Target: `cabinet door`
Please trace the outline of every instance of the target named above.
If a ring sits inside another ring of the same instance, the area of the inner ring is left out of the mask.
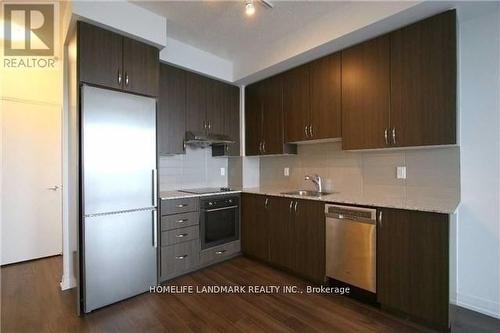
[[[207,83],[207,115],[206,113],[207,128],[208,132],[219,134],[223,133],[224,127],[224,86],[225,84],[219,81],[211,79],[206,79]]]
[[[456,51],[456,11],[452,10],[432,17],[403,28],[391,33],[391,126],[395,131],[395,140],[392,144],[398,146],[410,146],[456,144],[456,78],[457,74]]]
[[[310,200],[298,200],[296,207],[294,204],[294,241],[293,245],[295,254],[295,260],[294,271],[300,275],[315,282],[323,283],[325,275],[325,226],[324,203]]]
[[[99,28],[84,22],[78,21],[78,48],[79,81],[117,89],[122,89],[123,78],[122,49],[122,36],[107,30]]]
[[[136,93],[155,97],[158,95],[159,75],[159,50],[155,47],[143,43],[123,36],[123,60],[124,82],[123,84],[124,90]]]
[[[263,120],[262,107],[262,89],[261,87],[262,83],[257,83],[249,86],[245,87],[245,136],[246,154],[247,156],[258,155],[261,153],[261,146],[263,133],[262,124]]]
[[[309,65],[303,65],[286,72],[282,75],[283,79],[283,104],[285,136],[285,142],[294,142],[307,140],[310,138],[307,126],[310,126],[310,106],[309,83]]]
[[[187,98],[186,121],[186,130],[194,132],[204,132],[206,129],[206,120],[207,98],[207,93],[208,79],[200,75],[194,73],[188,72],[186,77],[187,83],[187,92],[186,90]]]
[[[339,52],[322,58],[310,63],[310,83],[311,135],[312,139],[341,138],[341,54]]]
[[[269,256],[269,234],[267,212],[268,211],[265,207],[266,197],[261,195],[246,194],[242,194],[241,203],[241,242],[242,252],[247,255],[258,259],[267,261]]]
[[[444,329],[448,327],[449,288],[448,283],[449,274],[448,239],[448,215],[442,214],[391,209],[382,209],[382,217],[377,230],[377,296],[379,301],[383,306],[403,312],[438,328]]]
[[[294,199],[275,197],[269,199],[269,209],[270,242],[270,262],[273,264],[286,269],[294,270],[295,264],[294,239],[293,219]]]
[[[160,64],[160,84],[158,104],[157,123],[158,149],[160,155],[176,154],[180,154],[184,153],[185,124],[186,106],[186,71],[164,64]]]
[[[284,144],[283,121],[283,101],[282,76],[275,76],[262,81],[263,97],[263,154],[283,154]]]
[[[379,148],[386,146],[385,133],[389,126],[390,94],[390,39],[388,34],[351,47],[342,51],[342,149],[356,149]]]
[[[237,142],[234,143],[227,146],[229,156],[240,156],[240,92],[239,87],[234,86],[225,84],[224,87],[224,134],[228,135]]]

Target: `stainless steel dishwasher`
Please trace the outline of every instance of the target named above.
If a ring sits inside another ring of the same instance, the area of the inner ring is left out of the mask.
[[[335,205],[325,205],[326,227],[326,276],[375,293],[376,291],[376,210],[364,208]]]

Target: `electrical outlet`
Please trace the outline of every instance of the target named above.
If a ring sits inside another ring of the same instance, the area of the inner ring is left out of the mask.
[[[396,169],[396,173],[397,179],[406,179],[407,177],[407,173],[406,166],[398,166]]]
[[[289,175],[289,167],[285,167],[284,170],[284,176],[288,177]]]
[[[220,174],[221,176],[225,176],[225,169],[226,168],[222,167],[220,169]]]

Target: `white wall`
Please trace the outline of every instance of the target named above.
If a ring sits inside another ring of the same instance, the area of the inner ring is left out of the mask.
[[[478,4],[459,12],[459,79],[461,167],[461,204],[458,211],[457,232],[457,303],[462,306],[500,318],[500,102],[499,98],[500,86],[500,3]]]
[[[129,35],[136,39],[161,47],[166,46],[167,34],[166,18],[124,0],[118,0],[116,1],[73,1],[72,13],[74,18],[85,20],[101,25],[105,26],[109,29],[115,30],[123,34]]]
[[[170,63],[183,68],[226,81],[231,82],[233,81],[233,64],[231,61],[224,59],[202,50],[196,48],[190,45],[168,37],[167,42],[167,47],[160,52],[160,60]]]

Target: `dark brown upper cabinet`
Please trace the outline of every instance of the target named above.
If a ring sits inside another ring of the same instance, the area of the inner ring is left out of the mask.
[[[233,139],[235,143],[226,146],[226,155],[231,156],[240,156],[240,88],[236,86],[226,85],[224,87],[224,113],[223,117],[224,123],[224,128],[223,132]]]
[[[340,53],[335,53],[293,69],[283,74],[283,88],[285,135],[285,142],[295,142],[311,140],[341,138],[341,60]]]
[[[156,97],[158,93],[159,77],[159,50],[154,47],[131,39],[84,22],[78,21],[78,73],[80,82],[118,89],[140,94]]]
[[[186,92],[187,96],[186,123],[186,130],[194,132],[203,132],[208,130],[208,125],[206,120],[207,98],[209,79],[196,73],[187,72],[186,76],[187,84]]]
[[[380,148],[388,146],[390,107],[390,37],[385,35],[342,50],[342,149],[357,149]]]
[[[309,139],[315,140],[322,139],[341,138],[341,53],[338,52],[314,61],[309,64],[310,74],[310,106],[311,112],[310,116]]]
[[[158,102],[157,125],[158,151],[160,155],[180,154],[184,153],[184,142],[186,123],[186,71],[164,64],[160,64],[160,85]]]
[[[429,18],[398,30],[390,34],[391,42],[391,144],[395,146],[412,146],[456,144],[456,58],[456,11],[452,10]]]
[[[237,142],[234,144],[228,145],[226,153],[235,146],[239,144],[239,88],[217,80],[211,79],[195,73],[187,72],[187,93],[186,131],[220,134],[227,134]],[[225,119],[228,115],[236,124],[229,125]]]
[[[295,68],[282,74],[283,78],[283,101],[285,142],[297,142],[307,140],[309,137],[310,113],[310,82],[309,67],[307,64]]]
[[[429,18],[369,41],[354,46],[342,51],[342,127],[343,149],[359,149],[456,144],[456,12],[452,10]]]
[[[246,155],[250,156],[259,155],[261,154],[263,130],[262,128],[263,124],[262,99],[263,90],[261,85],[263,84],[257,83],[245,87],[245,135]]]
[[[159,50],[154,47],[129,38],[123,37],[123,89],[127,91],[150,96],[158,96],[159,67]]]
[[[442,214],[393,209],[382,209],[377,228],[377,297],[383,308],[406,314],[415,319],[440,330],[448,332],[449,320],[449,215]]]
[[[282,76],[278,75],[264,80],[251,85],[245,88],[246,152],[247,155],[265,155],[292,154],[296,153],[296,145],[284,144],[283,109],[283,85]]]

